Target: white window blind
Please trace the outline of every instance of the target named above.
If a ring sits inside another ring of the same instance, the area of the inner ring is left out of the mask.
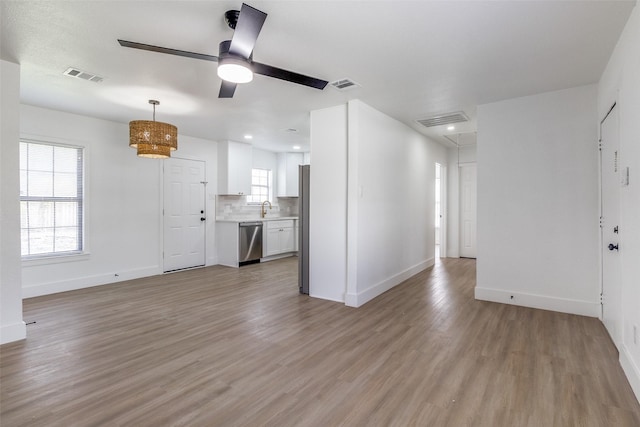
[[[84,169],[83,148],[79,147],[37,142],[20,141],[20,195],[21,217],[21,253],[24,258],[61,254],[83,252],[83,173]]]

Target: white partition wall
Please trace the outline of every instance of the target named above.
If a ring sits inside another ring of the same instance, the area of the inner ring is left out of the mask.
[[[19,111],[20,65],[0,60],[0,213],[0,344],[24,339],[26,335],[26,328],[22,316],[22,298],[20,256],[21,251],[20,242],[20,210],[18,197],[20,189],[19,180]]]
[[[359,306],[434,263],[435,247],[434,205],[435,162],[445,163],[447,159],[446,149],[399,122],[359,101],[351,101],[346,105],[311,112],[311,151],[314,159],[311,166],[310,271],[310,295],[344,302],[350,306]]]
[[[344,302],[346,287],[347,239],[347,112],[346,104],[334,107],[311,112],[311,149],[314,156],[310,171],[309,259],[309,294],[314,297]]]

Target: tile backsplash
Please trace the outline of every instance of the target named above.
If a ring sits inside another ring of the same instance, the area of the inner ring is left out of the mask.
[[[248,220],[260,218],[261,205],[251,204],[247,204],[246,196],[234,195],[216,195],[216,219],[237,219],[241,220],[246,219]],[[298,198],[294,197],[278,197],[272,204],[272,209],[267,208],[267,217],[283,217],[298,216]]]

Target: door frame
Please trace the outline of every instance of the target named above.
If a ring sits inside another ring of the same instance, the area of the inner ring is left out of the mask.
[[[447,172],[447,165],[439,162],[434,162],[434,168],[440,167],[440,209],[438,213],[440,217],[439,237],[438,235],[440,250],[439,257],[443,258],[447,257],[447,205],[447,197],[446,193],[447,185],[447,180],[446,176]],[[434,180],[435,178],[435,172],[434,174]],[[434,198],[434,204],[435,202],[435,196]]]
[[[462,228],[463,230],[462,223],[463,218],[462,199],[463,195],[462,190],[462,172],[463,168],[472,166],[476,168],[476,175],[475,179],[476,183],[476,219],[475,217],[476,225],[476,243],[475,241],[476,249],[476,256],[472,259],[477,259],[477,162],[464,162],[458,164],[458,225],[457,223],[458,230],[458,257],[463,258],[462,253],[463,241]]]

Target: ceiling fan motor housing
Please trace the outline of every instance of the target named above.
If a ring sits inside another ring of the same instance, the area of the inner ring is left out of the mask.
[[[245,66],[250,67],[252,61],[253,53],[246,59],[239,55],[236,55],[229,52],[230,47],[231,43],[231,40],[226,40],[219,43],[219,49],[218,62],[224,62],[224,60],[230,58],[233,60],[238,60],[235,62],[242,62]]]
[[[235,30],[240,12],[241,11],[235,10],[230,10],[226,12],[225,13],[225,21],[230,28],[234,30]]]

